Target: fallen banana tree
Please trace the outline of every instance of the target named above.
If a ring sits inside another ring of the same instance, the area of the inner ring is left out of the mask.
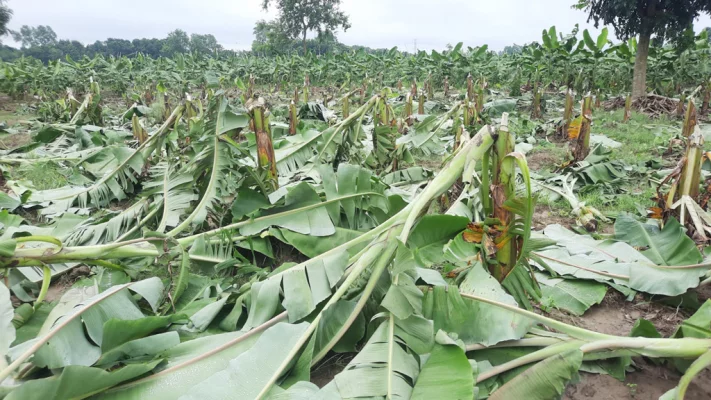
[[[592,263],[581,266],[578,246],[566,254],[551,245],[551,239],[561,245],[568,234],[547,230],[548,241],[531,238],[532,199],[529,173],[523,156],[510,152],[513,139],[505,123],[496,130],[487,126],[471,139],[462,131],[460,145],[440,173],[408,202],[388,197],[386,186],[361,166],[341,164],[336,169],[317,163],[345,133],[360,136],[355,125],[378,101],[377,97],[332,129],[327,129],[309,146],[295,138],[292,145],[308,150],[311,157],[302,164],[309,180],[289,180],[277,190],[255,191],[260,185],[252,173],[249,187],[239,187],[231,211],[233,222],[204,230],[190,231],[209,214],[214,219],[217,192],[228,183],[225,164],[237,147],[223,137],[234,128],[247,126],[246,119],[226,110],[223,102],[210,105],[205,123],[197,158],[183,164],[156,167],[147,193],[112,226],[94,225],[91,232],[120,232],[89,245],[69,244],[50,230],[29,229],[29,235],[5,236],[0,243],[1,267],[7,272],[22,268],[52,268],[57,264],[82,263],[98,266],[101,275],[67,292],[53,309],[42,301],[44,286],[29,317],[11,308],[9,292],[0,288],[0,327],[9,334],[0,344],[0,389],[7,399],[42,398],[270,398],[434,398],[446,393],[453,398],[491,397],[547,399],[558,395],[586,362],[610,358],[626,361],[630,356],[673,357],[686,364],[699,357],[679,386],[680,397],[691,378],[706,363],[707,339],[669,339],[621,338],[583,330],[520,309],[537,291],[528,256],[540,267],[564,276],[588,272],[597,279],[647,290],[625,262],[618,266],[631,272],[608,272],[617,255],[610,246],[590,242]],[[262,241],[266,236],[285,242],[311,258],[299,263],[285,263],[275,269],[259,268],[241,253],[269,252]],[[320,389],[309,382],[311,371],[333,353],[358,353],[335,379]],[[427,215],[428,207],[459,180],[464,188],[446,215]],[[506,362],[482,352],[515,345],[538,350]],[[149,264],[155,277],[131,283],[124,272],[139,263]],[[534,363],[532,369],[504,383],[503,373]],[[698,281],[702,265],[668,268],[670,272],[688,271]],[[197,199],[189,183],[202,177],[206,182]],[[437,269],[446,266],[460,272],[447,282]],[[524,181],[523,196],[515,185],[517,166]],[[122,218],[152,204],[154,208],[139,217]],[[631,254],[641,267],[656,263]],[[668,290],[686,290],[690,278]],[[560,333],[544,332],[534,325],[544,324]],[[157,226],[157,231],[139,233],[142,226]],[[194,274],[208,264],[209,277]]]
[[[572,210],[572,214],[575,218],[576,224],[583,227],[590,232],[596,231],[598,227],[598,219],[604,222],[610,222],[610,220],[594,207],[587,206],[584,202],[579,201],[573,190],[578,178],[571,178],[569,173],[560,180],[562,188],[560,187],[549,185],[539,182],[535,182],[535,185],[554,193],[565,199],[569,204]]]

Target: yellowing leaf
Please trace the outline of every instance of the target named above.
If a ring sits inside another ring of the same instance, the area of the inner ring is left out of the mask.
[[[463,232],[463,238],[466,242],[471,243],[481,243],[483,235],[483,225],[471,223],[467,226],[467,230]]]
[[[568,129],[568,135],[569,139],[574,140],[572,139],[577,139],[580,133],[581,128],[582,124],[582,116],[581,116],[571,121],[571,122]]]

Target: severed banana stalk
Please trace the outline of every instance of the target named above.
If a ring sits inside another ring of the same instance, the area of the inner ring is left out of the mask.
[[[576,219],[576,224],[583,227],[590,232],[596,231],[598,226],[598,220],[608,223],[611,221],[595,208],[587,205],[583,202],[579,201],[573,190],[578,178],[572,178],[569,173],[561,181],[562,188],[557,187],[544,184],[540,182],[535,182],[534,184],[559,195],[568,201],[572,209],[572,213]]]

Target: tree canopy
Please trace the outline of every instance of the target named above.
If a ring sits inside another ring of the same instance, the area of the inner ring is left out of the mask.
[[[6,0],[0,0],[0,37],[1,37],[9,33],[9,28],[8,30],[7,25],[12,17],[12,10],[8,6],[4,4]]]
[[[633,97],[638,97],[646,94],[646,74],[648,53],[652,35],[656,35],[659,40],[682,38],[695,19],[702,13],[711,13],[711,0],[579,0],[574,7],[589,12],[588,21],[593,20],[597,28],[600,23],[613,26],[618,37],[624,40],[639,35],[633,82]]]
[[[16,42],[20,42],[22,47],[24,48],[54,44],[57,42],[57,35],[50,26],[40,25],[36,27],[32,27],[27,25],[23,25],[20,30],[11,32],[13,38]]]
[[[666,39],[673,39],[683,34],[684,30],[689,27],[700,14],[711,12],[711,1],[707,0],[579,0],[576,8],[583,9],[589,13],[589,20],[594,20],[596,28],[600,22],[613,26],[618,37],[624,40],[637,35],[647,33],[656,35]]]
[[[19,32],[14,32],[15,40],[20,41],[22,48],[18,49],[7,46],[0,47],[0,60],[11,61],[22,56],[37,58],[43,62],[68,57],[77,60],[85,56],[92,57],[97,55],[108,56],[133,56],[139,53],[155,58],[162,56],[172,56],[177,53],[190,53],[206,55],[213,55],[217,52],[225,51],[212,34],[195,34],[189,35],[181,30],[172,31],[165,39],[151,38],[131,39],[109,38],[104,41],[99,41],[86,45],[74,40],[57,40],[57,35],[50,26],[29,27],[23,26]]]
[[[351,27],[348,16],[340,9],[341,0],[263,0],[263,9],[268,10],[271,4],[275,4],[279,14],[276,22],[280,28],[282,32],[292,39],[301,38],[304,51],[306,51],[306,37],[308,32],[315,31],[320,35],[327,34],[333,35],[335,31],[342,28],[345,31]]]

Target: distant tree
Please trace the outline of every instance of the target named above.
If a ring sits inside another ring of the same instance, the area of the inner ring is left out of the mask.
[[[578,0],[575,8],[582,9],[589,13],[588,21],[594,20],[596,28],[601,21],[614,27],[618,37],[624,40],[639,35],[634,71],[632,96],[636,98],[646,95],[647,88],[646,81],[647,66],[651,37],[655,35],[663,40],[676,40],[693,22],[702,13],[711,13],[711,1],[707,0]]]
[[[277,21],[282,28],[284,33],[290,38],[294,39],[301,38],[304,54],[307,50],[307,42],[306,37],[308,32],[312,31],[316,31],[320,34],[326,33],[333,33],[340,28],[346,30],[351,27],[348,16],[339,9],[342,0],[263,0],[262,6],[264,10],[268,10],[271,4],[275,3],[279,13]]]
[[[5,0],[0,0],[0,37],[10,33],[10,31],[7,26],[13,14],[11,9],[5,4]]]
[[[4,61],[9,62],[13,61],[22,56],[21,50],[5,45],[0,45],[0,60]]]
[[[60,40],[53,46],[61,52],[64,57],[69,56],[74,60],[78,60],[82,58],[86,54],[86,50],[85,46],[81,43],[75,40],[72,41],[68,40]]]
[[[255,38],[252,44],[252,51],[258,54],[267,55],[286,54],[292,50],[293,45],[293,41],[286,33],[278,21],[269,21],[260,20],[256,24],[253,30]]]
[[[165,56],[170,57],[178,53],[184,53],[189,51],[190,39],[188,35],[184,30],[176,29],[168,34],[167,38],[162,42],[164,42],[161,50],[161,55]]]
[[[136,52],[132,43],[132,42],[124,39],[108,38],[105,43],[106,51],[108,55],[119,56],[126,56]]]
[[[94,43],[86,46],[85,49],[86,53],[91,57],[93,57],[97,55],[106,55],[107,53],[106,47],[103,41],[95,41]]]
[[[31,27],[27,25],[23,25],[18,32],[12,32],[13,39],[18,42],[20,42],[22,47],[25,48],[39,46],[44,46],[54,44],[57,42],[57,35],[50,26],[40,25],[36,27]]]
[[[223,49],[221,45],[220,46],[215,37],[211,34],[207,34],[203,35],[199,34],[191,34],[190,39],[189,48],[191,52],[202,54],[213,54]]]
[[[144,39],[134,39],[132,42],[134,50],[138,53],[143,53],[141,54],[147,55],[153,58],[156,58],[160,56],[164,41],[156,38],[150,39],[142,38]]]
[[[504,51],[503,49],[502,54],[507,54],[509,55],[518,54],[522,53],[523,49],[523,47],[519,45],[515,44],[511,45],[513,46],[505,46]]]

